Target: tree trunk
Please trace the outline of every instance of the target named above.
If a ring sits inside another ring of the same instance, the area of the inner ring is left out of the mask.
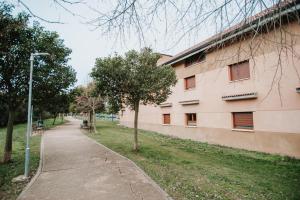
[[[139,105],[139,101],[135,103],[134,108],[135,112],[134,121],[134,144],[133,149],[134,151],[138,151],[139,150],[138,139],[138,121]]]
[[[94,133],[97,133],[96,124],[96,118],[95,113],[95,109],[93,106],[93,123]]]
[[[57,114],[54,114],[54,117],[52,125],[54,125],[56,120]]]
[[[3,163],[7,163],[7,162],[11,161],[12,148],[12,144],[13,128],[14,118],[15,112],[13,110],[9,109],[9,114],[7,126],[6,140],[5,145],[4,152]]]
[[[93,115],[92,117],[93,113],[92,111],[89,111],[89,131],[91,132],[92,131],[93,121],[92,122],[93,119]]]
[[[91,111],[89,111],[87,115],[88,115],[88,123],[91,124],[91,114],[92,116]]]

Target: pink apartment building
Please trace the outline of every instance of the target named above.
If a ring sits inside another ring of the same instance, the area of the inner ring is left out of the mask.
[[[244,149],[292,156],[300,158],[300,26],[299,15],[300,3],[292,2],[279,7],[275,7],[258,14],[253,17],[174,56],[162,55],[157,65],[171,65],[176,72],[178,81],[167,101],[159,105],[140,106],[139,121],[139,128],[177,137]],[[133,128],[134,112],[127,108],[120,113],[120,124]]]

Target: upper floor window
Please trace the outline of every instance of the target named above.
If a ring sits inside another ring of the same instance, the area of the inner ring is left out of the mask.
[[[233,81],[245,79],[250,78],[250,71],[249,64],[249,60],[245,61],[233,64],[229,66],[230,74],[230,80]]]
[[[204,61],[206,57],[204,52],[199,52],[201,53],[198,53],[189,57],[185,59],[185,67],[187,67],[196,63],[198,63]]]
[[[171,120],[170,118],[170,114],[163,114],[163,124],[170,124]]]
[[[240,129],[248,129],[253,130],[254,126],[253,121],[253,112],[234,112],[232,113],[233,117],[233,128]]]
[[[184,79],[185,88],[186,90],[190,89],[195,88],[195,76],[191,76]]]

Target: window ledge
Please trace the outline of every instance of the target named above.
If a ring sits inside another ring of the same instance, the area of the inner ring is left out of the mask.
[[[189,125],[185,126],[185,128],[197,128],[197,126],[187,126]]]
[[[194,105],[199,104],[199,100],[195,99],[197,100],[189,100],[183,101],[179,101],[179,104],[184,105]]]
[[[236,94],[232,95],[228,95],[222,96],[222,100],[227,101],[241,100],[246,99],[256,99],[257,97],[257,92],[249,92],[251,93]]]
[[[250,78],[243,78],[245,79],[232,80],[229,81],[229,83],[232,83],[241,81],[250,80]]]
[[[171,126],[171,124],[162,124],[162,126]]]
[[[184,93],[185,92],[196,90],[196,87],[192,87],[194,88],[184,89]]]
[[[167,107],[172,107],[172,103],[162,103],[158,105],[162,108]]]
[[[233,128],[232,131],[246,132],[254,132],[254,130],[248,129],[239,129]]]

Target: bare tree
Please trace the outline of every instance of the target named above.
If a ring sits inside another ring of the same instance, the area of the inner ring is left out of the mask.
[[[109,6],[110,10],[98,10],[90,8],[99,15],[88,22],[96,27],[102,28],[102,31],[110,33],[116,31],[118,36],[123,37],[128,33],[138,33],[141,40],[145,40],[144,33],[152,30],[157,31],[157,24],[168,35],[173,34],[177,34],[177,40],[180,41],[185,37],[192,34],[196,36],[198,32],[207,31],[207,24],[215,24],[215,32],[218,33],[240,22],[245,22],[249,21],[249,18],[262,11],[267,12],[270,10],[278,9],[280,12],[280,8],[287,4],[296,4],[299,2],[295,0],[208,0],[154,0],[150,1],[144,0],[115,0],[113,6]],[[103,5],[106,1],[102,1]]]
[[[88,113],[88,120],[95,133],[97,133],[96,126],[96,110],[99,110],[104,108],[104,102],[102,98],[98,95],[95,95],[94,92],[95,87],[94,83],[90,83],[87,87],[83,88],[83,94],[80,96],[76,97],[77,109],[78,111]]]
[[[178,42],[185,37],[192,35],[197,36],[199,32],[207,31],[207,24],[214,24],[216,34],[240,22],[247,22],[254,15],[263,11],[266,12],[277,9],[280,13],[282,7],[287,4],[298,4],[299,0],[150,0],[110,0],[94,1],[72,0],[49,0],[54,4],[68,13],[74,16],[83,17],[78,13],[73,11],[73,6],[78,4],[89,9],[94,13],[96,17],[92,19],[86,19],[87,23],[96,27],[105,33],[115,33],[120,37],[124,37],[128,34],[133,33],[138,33],[139,38],[145,42],[145,32],[153,31],[155,32],[162,31],[166,34],[176,34]],[[42,17],[41,14],[34,13],[30,7],[26,4],[24,0],[16,0],[16,2],[24,8],[33,17],[46,22],[53,23],[61,23],[63,22],[49,20]],[[158,25],[162,30],[157,30]],[[95,4],[100,6],[95,8]]]

